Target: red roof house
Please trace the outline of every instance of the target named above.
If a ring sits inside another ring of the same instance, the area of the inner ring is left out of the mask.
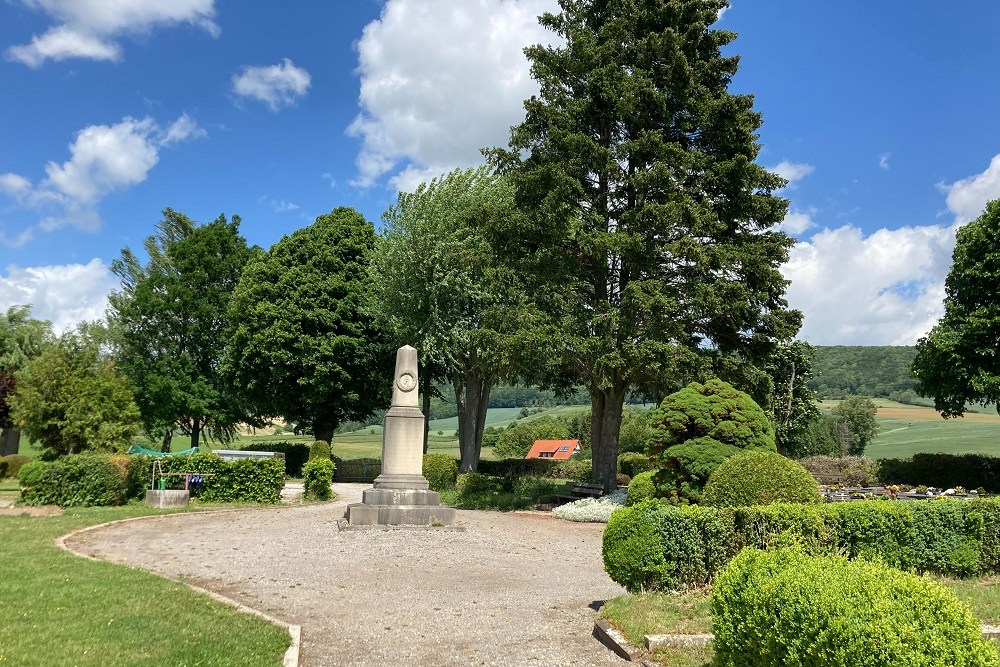
[[[579,440],[536,440],[525,459],[546,459],[565,460],[570,458],[572,454],[580,450],[581,448]]]

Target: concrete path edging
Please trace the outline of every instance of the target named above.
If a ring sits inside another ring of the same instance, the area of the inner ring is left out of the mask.
[[[301,644],[301,629],[299,625],[291,624],[216,592],[158,572],[143,570],[151,574],[183,585],[197,592],[244,613],[256,616],[274,625],[285,628],[291,639],[291,644],[284,654],[282,667],[299,667],[299,659]],[[113,565],[117,564],[72,549],[66,542],[79,535],[115,525],[184,514],[200,515],[229,513],[244,511],[258,511],[262,509],[279,510],[283,507],[255,507],[155,514],[139,517],[133,517],[106,522],[77,529],[57,538],[54,543],[57,547],[75,556],[89,560]]]

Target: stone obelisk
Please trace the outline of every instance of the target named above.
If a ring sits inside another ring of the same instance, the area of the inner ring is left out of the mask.
[[[347,527],[364,526],[448,526],[454,523],[455,509],[440,507],[440,494],[429,489],[429,484],[422,474],[424,416],[419,407],[417,387],[418,383],[417,350],[410,346],[403,346],[397,352],[391,406],[384,419],[381,474],[375,479],[373,487],[364,491],[362,503],[348,505],[346,523]]]

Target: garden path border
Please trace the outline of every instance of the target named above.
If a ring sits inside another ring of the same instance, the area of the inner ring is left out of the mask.
[[[175,578],[159,572],[137,568],[156,576],[181,584],[197,592],[242,612],[256,616],[273,624],[286,629],[291,639],[291,643],[283,657],[282,667],[298,667],[301,644],[301,626],[285,622],[262,611],[246,605],[219,593],[196,585],[181,579]],[[74,530],[59,537],[54,542],[55,546],[75,556],[92,561],[115,565],[119,565],[76,550],[66,544],[68,540],[85,533],[105,528],[113,525],[159,518],[166,516],[221,514],[245,511],[280,510],[286,507],[264,507],[200,510],[185,512],[172,512],[120,519],[93,525]]]

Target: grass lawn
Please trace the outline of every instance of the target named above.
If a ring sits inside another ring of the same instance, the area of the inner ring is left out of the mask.
[[[608,601],[600,608],[599,617],[608,619],[626,636],[632,645],[642,647],[645,635],[662,634],[694,634],[711,632],[708,588],[684,593],[650,593],[638,595],[627,594]],[[1000,624],[1000,576],[979,579],[961,580],[937,577],[938,582],[948,588],[972,608],[973,612],[985,623]],[[712,664],[713,651],[709,646],[696,648],[674,648],[657,650],[652,657],[662,664],[672,667],[707,667]]]
[[[9,500],[15,500],[19,498],[20,494],[18,480],[14,478],[6,478],[4,479],[0,479],[0,501]]]
[[[151,513],[139,505],[120,508],[75,509],[53,517],[0,516],[0,540],[4,569],[0,597],[0,664],[101,666],[114,665],[220,665],[234,666],[279,665],[290,641],[287,632],[256,617],[244,614],[166,579],[139,570],[81,559],[57,548],[52,541],[71,530],[101,522]]]

